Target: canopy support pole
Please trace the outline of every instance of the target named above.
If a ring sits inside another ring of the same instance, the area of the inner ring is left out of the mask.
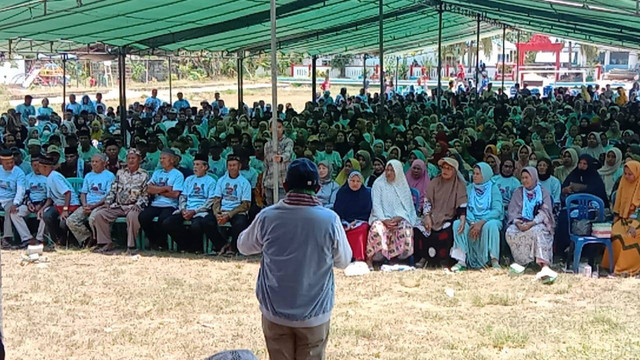
[[[384,66],[384,43],[383,38],[384,34],[383,25],[383,16],[384,12],[383,10],[384,0],[379,0],[379,77],[380,83],[379,106],[379,119],[381,123],[384,117],[385,97],[385,89]]]
[[[119,109],[121,124],[121,131],[123,138],[123,142],[124,146],[127,146],[127,131],[128,131],[126,111],[126,48],[120,48],[118,55],[118,66],[119,84],[120,98]]]
[[[244,59],[241,53],[239,51],[237,58],[237,74],[238,78],[237,82],[238,90],[238,110],[240,114],[244,114],[243,88],[243,74],[244,70],[243,65],[243,61]]]
[[[168,61],[169,85],[169,102],[171,106],[173,106],[172,95],[172,63],[171,56],[168,57]]]
[[[569,61],[568,68],[571,69],[572,69],[572,55],[573,45],[571,41],[569,41]]]
[[[62,55],[63,71],[63,77],[62,81],[63,85],[63,91],[62,108],[61,110],[63,115],[65,113],[66,101],[66,69],[67,55],[66,53]]]
[[[505,47],[506,27],[507,26],[503,26],[502,43],[502,82],[501,87],[504,94],[505,71],[506,54]]]
[[[317,70],[316,72],[317,66],[317,56],[313,54],[312,59],[312,64],[311,68],[312,76],[312,102],[315,103],[318,97],[317,94]]]
[[[440,120],[441,112],[441,92],[442,84],[441,86],[442,74],[442,58],[441,54],[442,46],[442,17],[443,15],[442,4],[441,2],[438,11],[438,18],[439,16],[438,25],[438,79],[436,92],[438,104],[437,105],[438,113],[438,117]]]
[[[365,96],[366,94],[366,87],[367,69],[366,67],[367,53],[363,54],[363,88],[365,91]]]
[[[398,85],[398,81],[399,77],[398,73],[399,69],[399,64],[400,56],[396,57],[395,81],[394,90],[397,94]]]
[[[271,74],[272,96],[272,104],[271,108],[272,114],[272,143],[274,154],[281,155],[279,152],[277,126],[278,128],[277,115],[277,110],[278,106],[277,99],[277,58],[276,19],[276,0],[270,0],[270,13],[271,35]],[[275,204],[278,200],[279,190],[279,168],[280,164],[272,159],[267,159],[267,161],[273,161],[273,199]]]
[[[520,82],[520,44],[520,30],[518,30],[517,33],[517,39],[516,44],[517,42],[516,51],[517,49],[516,64],[516,75],[515,82],[518,83]]]
[[[479,71],[480,73],[479,64],[479,58],[480,36],[480,16],[478,13],[477,17],[477,21],[476,42],[476,63],[475,80],[475,84],[476,92],[478,93],[480,92],[479,81]]]

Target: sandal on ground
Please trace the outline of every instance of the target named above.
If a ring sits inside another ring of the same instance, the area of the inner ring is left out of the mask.
[[[426,268],[428,263],[428,262],[426,258],[422,258],[415,264],[415,268],[419,268],[418,269],[422,268]]]
[[[454,273],[458,273],[467,270],[466,266],[463,265],[459,263],[458,263],[451,267],[451,271]]]

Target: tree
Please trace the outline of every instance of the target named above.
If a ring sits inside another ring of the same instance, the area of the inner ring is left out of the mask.
[[[350,64],[354,57],[352,54],[339,54],[332,57],[331,64],[332,69],[339,69],[340,71],[340,77],[346,77],[345,73],[345,69],[348,64]]]
[[[584,44],[580,44],[580,49],[582,53],[585,57],[586,61],[585,61],[587,66],[592,66],[597,64],[598,62],[599,52],[597,47],[595,46]]]

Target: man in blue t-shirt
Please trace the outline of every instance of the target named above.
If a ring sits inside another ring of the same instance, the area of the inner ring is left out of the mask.
[[[148,194],[152,196],[152,200],[149,207],[145,208],[138,216],[139,221],[142,228],[149,240],[152,248],[164,248],[167,234],[163,225],[164,221],[171,216],[178,207],[178,198],[183,190],[184,180],[183,174],[174,167],[179,162],[180,158],[173,149],[167,148],[162,151],[159,161],[162,168],[155,171],[149,181],[147,190]],[[157,223],[154,223],[154,217],[158,218]]]
[[[240,175],[241,162],[239,156],[231,154],[227,158],[227,173],[217,181],[213,207],[213,212],[219,225],[222,226],[227,223],[231,223],[231,232],[232,242],[224,246],[220,252],[221,255],[230,256],[235,256],[237,253],[237,240],[240,233],[249,226],[249,222],[247,213],[251,204],[251,186],[248,180]]]
[[[81,104],[77,103],[76,101],[76,97],[74,94],[70,94],[69,97],[69,102],[65,107],[65,111],[69,110],[73,113],[72,114],[77,116],[80,115],[82,108]]]
[[[25,193],[25,174],[19,167],[15,165],[14,158],[11,150],[5,149],[0,152],[0,161],[2,165],[0,169],[0,207],[5,211],[4,220],[4,225],[2,243],[2,248],[9,248],[13,235],[11,218],[11,214],[16,213],[18,208],[21,204]]]
[[[103,205],[106,196],[109,192],[112,184],[115,179],[115,175],[109,171],[105,169],[107,158],[105,154],[94,154],[91,160],[92,171],[85,176],[82,187],[80,191],[80,201],[82,205],[66,220],[66,224],[80,245],[92,237],[92,233],[85,223],[88,218],[90,228],[93,228],[94,214],[93,210]]]
[[[179,251],[202,251],[202,236],[204,232],[213,243],[216,251],[224,245],[224,241],[217,230],[217,224],[211,210],[214,199],[216,184],[214,178],[208,175],[208,158],[206,153],[196,154],[194,161],[194,175],[189,176],[184,183],[183,190],[179,198],[179,205],[172,215],[162,223],[165,230],[177,244]],[[190,226],[185,226],[184,221],[191,221]]]
[[[36,112],[35,107],[31,104],[32,102],[32,96],[30,95],[26,95],[24,99],[24,103],[17,106],[16,105],[15,111],[20,114],[20,119],[23,124],[27,124],[28,122],[29,116],[35,116]]]
[[[182,92],[178,92],[177,94],[178,100],[174,102],[173,107],[175,109],[178,111],[179,111],[184,108],[189,108],[190,106],[189,102],[183,98],[183,94]]]
[[[80,203],[77,194],[67,179],[61,174],[53,169],[57,164],[56,159],[48,155],[40,158],[40,171],[42,175],[47,177],[47,198],[43,207],[38,212],[38,217],[44,220],[47,231],[55,243],[61,244],[66,232],[66,219],[79,207]]]
[[[33,245],[43,242],[44,238],[45,222],[41,219],[38,220],[39,225],[35,239],[33,237],[26,223],[26,217],[31,214],[36,214],[42,209],[47,197],[47,178],[40,173],[39,156],[33,156],[30,161],[31,162],[32,172],[25,176],[26,199],[26,203],[19,206],[17,212],[11,214],[11,219],[21,238],[21,247],[25,248],[28,244]]]

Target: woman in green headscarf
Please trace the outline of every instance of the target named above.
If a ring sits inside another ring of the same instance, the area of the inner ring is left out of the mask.
[[[343,186],[346,182],[351,172],[355,170],[360,172],[361,168],[360,164],[358,160],[354,158],[349,158],[351,159],[346,160],[341,171],[340,171],[335,180],[335,181],[339,186]]]
[[[424,161],[425,163],[427,162],[426,158],[424,154],[421,150],[415,149],[410,152],[407,161],[403,166],[403,171],[404,169],[405,173],[410,169],[414,161],[418,159]]]
[[[360,164],[361,169],[361,174],[362,174],[365,181],[370,177],[373,172],[373,165],[371,160],[371,156],[369,152],[365,150],[361,150],[356,153],[356,158]]]

